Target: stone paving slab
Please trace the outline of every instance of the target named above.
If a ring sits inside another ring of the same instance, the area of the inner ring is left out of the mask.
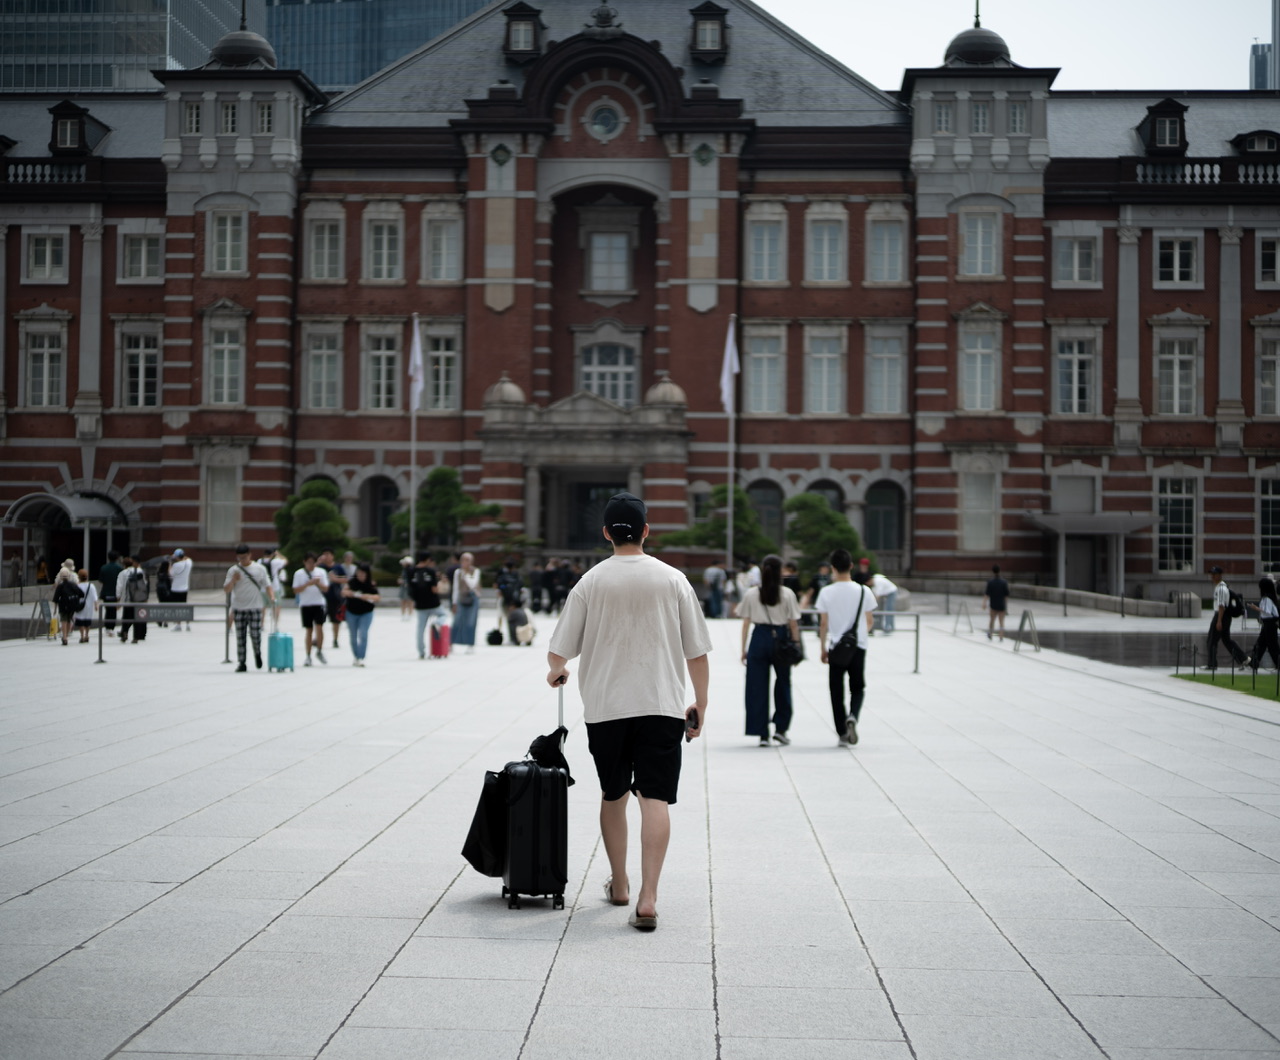
[[[796,671],[793,745],[763,749],[744,736],[737,622],[716,623],[707,738],[689,746],[662,893],[660,931],[642,936],[603,897],[594,779],[573,688],[570,692],[570,879],[564,912],[531,899],[517,912],[457,855],[485,769],[520,756],[531,737],[554,727],[554,695],[543,685],[543,651],[488,647],[441,662],[417,661],[412,628],[386,608],[376,615],[367,669],[354,669],[345,648],[295,674],[231,673],[216,622],[181,635],[157,629],[138,647],[108,643],[103,667],[94,649],[40,641],[0,645],[0,1060],[255,1057],[361,1060],[413,1056],[526,1060],[604,1055],[721,1060],[986,1060],[1094,1057],[1163,1060],[1280,1056],[1280,707],[1140,671],[953,633],[954,615],[923,619],[920,674],[912,674],[914,639],[901,631],[873,639],[861,744],[836,747],[822,668],[810,660]],[[1130,619],[1036,606],[1040,628],[1181,629],[1194,636],[1204,623]]]

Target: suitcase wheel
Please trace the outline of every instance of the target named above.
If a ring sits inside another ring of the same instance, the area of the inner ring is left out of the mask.
[[[519,909],[521,908],[519,896],[512,891],[509,896],[508,905],[508,909]]]
[[[560,910],[564,909],[564,898],[563,894],[558,894],[553,897],[553,909]]]

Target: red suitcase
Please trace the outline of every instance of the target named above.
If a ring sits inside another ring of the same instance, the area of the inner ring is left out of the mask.
[[[451,642],[451,626],[432,623],[430,629],[430,653],[432,658],[445,658],[450,654]]]

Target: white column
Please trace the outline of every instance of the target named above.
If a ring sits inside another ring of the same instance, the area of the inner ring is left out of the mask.
[[[1115,442],[1117,447],[1134,448],[1140,443],[1142,415],[1140,396],[1141,334],[1139,307],[1139,247],[1142,230],[1123,225],[1118,230],[1119,246],[1117,273],[1116,341],[1117,345],[1117,388],[1115,414]]]
[[[101,377],[102,287],[103,282],[102,247],[103,222],[97,216],[80,227],[82,238],[82,267],[81,271],[78,366],[79,384],[73,405],[77,424],[77,436],[80,441],[95,441],[101,437],[101,416],[102,410]]]
[[[6,245],[8,225],[0,223],[0,440],[5,436],[5,417],[7,406],[7,399],[4,389],[4,380],[6,376],[6,343],[7,327],[3,326],[7,318],[7,280],[6,273],[7,251]]]
[[[524,509],[524,532],[527,537],[545,539],[545,535],[541,533],[541,475],[540,468],[535,465],[530,465],[525,472]]]
[[[1220,247],[1218,327],[1217,331],[1218,359],[1218,403],[1215,413],[1218,448],[1238,449],[1242,446],[1245,417],[1242,400],[1241,327],[1241,247],[1242,229],[1238,227],[1223,227],[1218,230]]]

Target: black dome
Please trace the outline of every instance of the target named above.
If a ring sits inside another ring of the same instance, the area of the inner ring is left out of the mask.
[[[1009,49],[1005,41],[994,31],[979,27],[966,30],[957,35],[948,46],[945,58],[945,65],[969,64],[978,65],[1011,64]]]
[[[228,33],[215,44],[211,53],[211,62],[230,67],[245,67],[257,63],[273,69],[277,66],[276,54],[271,44],[262,36],[246,30],[237,30]]]

